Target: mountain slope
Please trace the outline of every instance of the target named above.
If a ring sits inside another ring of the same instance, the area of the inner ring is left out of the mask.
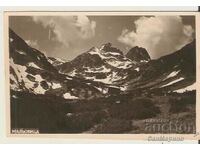
[[[161,92],[160,91],[172,92],[186,87],[194,84],[196,80],[196,51],[195,44],[196,46],[195,40],[189,44],[185,46],[181,49],[171,54],[162,57],[156,60],[152,60],[147,63],[141,67],[141,71],[140,74],[137,78],[133,78],[128,81],[127,81],[126,85],[129,90],[143,89],[145,90]]]
[[[59,58],[49,57],[48,58],[49,63],[50,63],[55,67],[60,65],[64,63],[65,63],[65,61]]]
[[[22,39],[10,29],[9,32],[9,38],[10,60],[10,86],[11,90],[16,91],[27,92],[37,94],[51,94],[63,97],[67,99],[83,99],[88,98],[88,99],[96,97],[101,97],[102,93],[97,89],[91,86],[78,80],[66,76],[59,73],[55,67],[49,62],[47,57],[41,52],[33,48],[26,44],[26,42]]]

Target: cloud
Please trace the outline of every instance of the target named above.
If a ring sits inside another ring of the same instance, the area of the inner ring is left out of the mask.
[[[127,29],[124,29],[121,34],[118,38],[118,42],[119,41],[124,44],[131,47],[138,46],[143,47],[147,49],[151,57],[154,59],[159,57],[173,52],[179,49],[193,40],[193,36],[194,30],[190,25],[184,25],[182,21],[182,18],[178,16],[157,16],[153,17],[142,17],[135,21],[134,23],[136,30],[131,31]]]
[[[31,47],[37,49],[39,49],[38,41],[36,40],[25,40],[26,43]]]
[[[83,37],[81,38],[86,39],[94,36],[95,34],[96,23],[95,21],[91,21],[87,18],[89,17],[83,16],[78,16],[76,22],[76,26],[80,28],[80,33],[79,31],[80,35],[79,33],[80,37]]]
[[[69,47],[70,43],[78,42],[76,41],[82,39],[86,40],[91,38],[95,36],[96,21],[90,21],[90,19],[86,16],[34,16],[33,19],[33,21],[39,24],[40,22],[46,29],[47,27],[51,30],[49,30],[49,34],[47,38],[50,40],[56,40],[62,43],[67,47]],[[52,35],[53,32],[56,36],[54,38]]]

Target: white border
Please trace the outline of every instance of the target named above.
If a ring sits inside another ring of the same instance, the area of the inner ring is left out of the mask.
[[[0,141],[2,141],[5,143],[9,142],[14,143],[31,143],[52,143],[67,143],[65,142],[72,143],[91,143],[89,142],[96,143],[116,143],[120,142],[125,143],[142,143],[145,141],[139,141],[127,140],[123,141],[119,140],[105,140],[101,139],[97,140],[87,139],[88,138],[82,139],[77,141],[77,139],[57,139],[52,137],[50,138],[29,138],[17,138],[15,137],[11,138],[7,138],[5,135],[5,130],[2,130],[6,127],[4,123],[3,127],[1,123],[0,125]],[[1,114],[5,114],[5,110],[4,108],[5,104],[3,102],[2,106],[0,103],[0,112]],[[1,76],[1,85],[3,90],[0,92],[4,92],[4,87],[3,89],[4,83],[4,76]],[[1,68],[4,73],[4,60],[5,59],[0,59],[1,63],[3,67],[1,67]],[[2,43],[3,38],[1,35],[0,39],[1,45],[1,50],[2,50],[3,50],[2,45],[3,47],[3,41]],[[38,9],[43,10],[45,10],[40,7],[39,9],[38,7],[30,10],[38,10]],[[3,58],[4,55],[3,51],[2,51],[1,52],[1,58]],[[8,10],[16,10],[16,8],[8,8],[10,9],[5,9]],[[19,10],[29,10],[31,9],[26,7],[26,8]],[[60,11],[60,9],[53,7],[53,10],[58,10]],[[0,30],[1,34],[3,31],[3,30],[1,27]],[[46,7],[47,10],[52,11],[52,9],[50,9]],[[61,9],[65,9],[66,11],[66,7],[61,7]],[[73,7],[71,7],[69,8],[74,11]],[[75,8],[79,10],[78,7],[74,7]],[[190,141],[183,141],[186,142],[192,142]],[[102,8],[98,7],[98,8],[103,10]],[[0,19],[2,20],[2,16],[0,16],[1,17]],[[3,98],[4,100],[4,97],[0,97]],[[18,8],[17,8],[18,10],[20,9]],[[3,118],[4,120],[5,118],[5,117]],[[82,9],[85,10],[81,7]],[[5,74],[0,74],[3,75]],[[167,143],[169,142],[164,142]],[[133,8],[132,6],[131,8]],[[93,7],[92,9],[94,9]],[[87,10],[89,9],[85,9]],[[146,14],[145,12],[144,14]],[[3,138],[2,136],[3,134]],[[154,141],[153,143],[155,143]],[[158,141],[157,143],[159,143]],[[3,117],[0,117],[1,118]]]
[[[200,1],[198,0],[47,0],[6,0],[2,0],[1,3],[2,6],[198,6],[200,3]]]

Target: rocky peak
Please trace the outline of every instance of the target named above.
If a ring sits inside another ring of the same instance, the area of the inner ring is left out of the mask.
[[[131,48],[126,55],[126,57],[134,61],[139,62],[146,62],[150,60],[151,59],[150,56],[145,48],[140,47],[136,46],[136,47]]]
[[[11,29],[9,29],[9,49],[10,53],[9,57],[13,59],[15,62],[16,63],[20,65],[24,65],[27,66],[33,63],[38,66],[38,68],[44,69],[48,71],[57,73],[57,70],[48,62],[47,58],[43,53],[36,49],[31,47],[20,37]]]
[[[112,46],[112,43],[105,43],[107,44],[103,44],[100,48],[101,51],[106,52],[110,52],[113,53],[111,52],[116,53],[120,53],[118,54],[123,55],[123,52],[116,48]]]
[[[112,46],[112,43],[108,42],[108,43],[103,44],[100,49],[104,49],[109,48]]]

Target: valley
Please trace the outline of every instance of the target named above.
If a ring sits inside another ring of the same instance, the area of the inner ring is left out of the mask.
[[[174,53],[155,59],[151,59],[146,49],[137,46],[130,49],[127,54],[123,54],[123,52],[109,43],[104,44],[99,47],[93,47],[86,52],[69,61],[65,61],[58,58],[48,57],[40,51],[30,46],[11,29],[9,30],[10,70],[10,93],[11,115],[11,129],[38,129],[41,134],[46,133],[98,133],[96,134],[111,133],[115,134],[122,133],[134,134],[149,133],[195,133],[196,103],[196,40],[193,41]],[[157,125],[165,125],[167,126],[177,124],[177,122],[181,125],[185,125],[187,129],[180,130],[176,129],[165,130]],[[187,126],[192,126],[189,130]]]

